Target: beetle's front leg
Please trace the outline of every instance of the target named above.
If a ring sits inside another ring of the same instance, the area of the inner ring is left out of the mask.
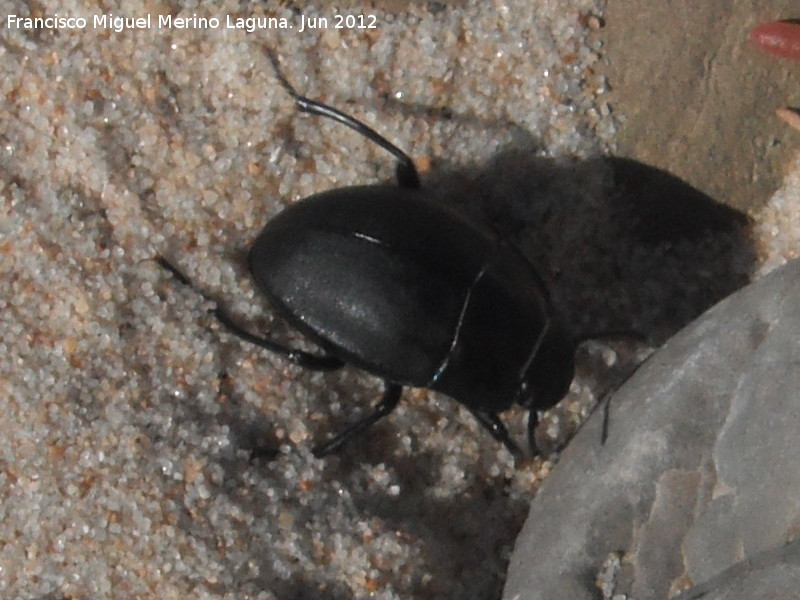
[[[420,187],[419,175],[412,159],[404,152],[376,131],[357,119],[333,107],[318,101],[310,99],[299,94],[281,72],[277,56],[271,50],[267,50],[267,55],[272,65],[280,83],[295,101],[299,110],[306,113],[331,119],[352,129],[391,153],[399,160],[396,169],[396,176],[400,187],[416,189]]]
[[[250,343],[257,345],[286,358],[286,359],[299,366],[314,370],[335,370],[344,366],[343,361],[331,355],[318,355],[301,350],[288,347],[270,339],[257,336],[249,332],[233,321],[229,315],[217,306],[212,312],[223,325],[232,333],[238,337]],[[162,256],[158,256],[154,259],[160,266],[168,271],[183,284],[197,291],[205,298],[217,304],[213,298],[209,298],[203,291],[196,288],[184,273]]]
[[[247,331],[239,325],[225,312],[218,307],[212,310],[217,319],[232,333],[243,340],[266,349],[285,358],[295,364],[307,369],[324,371],[335,370],[343,367],[345,362],[329,354],[315,354],[283,345],[271,339],[257,336]]]
[[[505,446],[516,460],[524,458],[524,454],[516,444],[511,439],[507,429],[496,414],[470,408],[469,410],[475,417],[489,432],[494,438]]]

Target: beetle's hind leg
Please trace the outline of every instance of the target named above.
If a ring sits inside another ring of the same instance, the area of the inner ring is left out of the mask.
[[[288,347],[273,340],[257,336],[247,331],[239,325],[225,312],[218,305],[212,312],[220,322],[232,333],[238,337],[250,343],[257,345],[283,357],[295,364],[304,368],[323,371],[339,369],[344,366],[343,361],[329,354],[315,354],[301,350]],[[202,290],[198,290],[183,273],[162,256],[158,256],[155,260],[161,266],[168,271],[179,281],[197,291],[205,298],[217,304],[215,300],[207,296]]]
[[[322,444],[316,446],[311,450],[315,457],[320,458],[338,450],[341,446],[354,437],[358,436],[378,421],[392,412],[399,402],[402,392],[402,386],[385,382],[386,387],[383,395],[380,401],[375,406],[371,414],[359,421],[351,425],[328,441]]]
[[[505,446],[515,459],[522,459],[525,455],[510,437],[507,429],[500,419],[496,414],[469,408],[469,410],[475,417],[489,432],[494,438]]]
[[[420,188],[420,183],[418,173],[412,159],[404,152],[376,131],[364,123],[345,113],[333,107],[318,101],[310,99],[299,94],[281,72],[277,56],[268,48],[266,51],[281,85],[295,101],[296,105],[301,112],[328,118],[338,122],[354,130],[391,153],[398,161],[396,169],[396,176],[400,187],[409,188]]]

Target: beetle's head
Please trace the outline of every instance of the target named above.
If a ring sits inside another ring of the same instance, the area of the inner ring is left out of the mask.
[[[532,411],[546,410],[556,405],[564,396],[568,390],[574,375],[574,359],[576,344],[555,321],[551,321],[535,356],[524,374],[520,388],[519,403],[525,408]]]

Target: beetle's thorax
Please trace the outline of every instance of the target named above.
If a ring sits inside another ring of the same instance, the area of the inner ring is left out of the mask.
[[[472,409],[494,412],[500,412],[508,408],[519,396],[521,386],[546,339],[546,332],[550,322],[548,300],[531,265],[514,248],[498,243],[467,292],[451,348],[429,387],[450,395]]]

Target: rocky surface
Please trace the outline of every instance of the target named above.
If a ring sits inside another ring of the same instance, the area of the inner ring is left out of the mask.
[[[793,261],[714,307],[657,351],[610,400],[609,439],[601,446],[602,414],[596,413],[573,440],[534,501],[513,555],[504,599],[597,599],[596,579],[605,560],[618,554],[622,560],[606,593],[637,600],[673,597],[744,599],[767,596],[796,597],[796,540],[800,519],[800,464],[796,459],[797,432],[800,428],[800,344],[800,261]]]
[[[666,170],[707,194],[738,209],[754,212],[760,208],[781,182],[792,154],[786,152],[797,144],[798,135],[774,115],[777,107],[800,105],[800,70],[792,60],[777,60],[755,49],[748,41],[749,32],[757,23],[798,17],[797,3],[792,0],[737,0],[729,2],[651,2],[647,0],[609,1],[604,36],[607,42],[612,105],[624,116],[617,139],[618,153]]]

